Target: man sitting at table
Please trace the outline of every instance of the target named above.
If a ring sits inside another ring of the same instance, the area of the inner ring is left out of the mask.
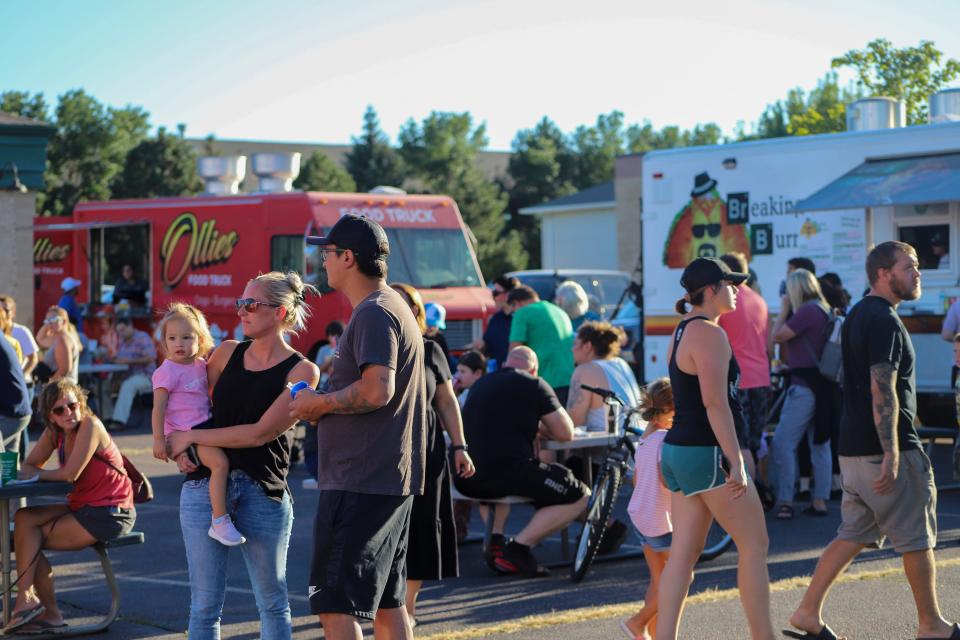
[[[529,347],[519,346],[510,351],[503,369],[482,377],[474,383],[462,413],[466,438],[478,472],[470,478],[454,477],[455,486],[464,495],[478,499],[520,496],[532,499],[536,510],[528,524],[509,543],[503,538],[502,519],[498,517],[488,553],[496,571],[530,577],[546,575],[548,571],[537,563],[531,548],[549,535],[566,527],[584,511],[591,490],[563,465],[540,462],[535,456],[534,443],[538,434],[552,440],[569,441],[573,439],[573,423],[549,385],[537,376],[537,356]]]
[[[156,347],[150,335],[145,332],[133,328],[131,318],[121,315],[116,320],[115,330],[118,337],[116,356],[112,362],[116,364],[127,364],[130,371],[116,375],[126,375],[120,386],[118,397],[111,418],[106,425],[108,430],[115,431],[124,429],[129,418],[133,402],[138,393],[152,393],[152,382],[151,377],[156,367]]]

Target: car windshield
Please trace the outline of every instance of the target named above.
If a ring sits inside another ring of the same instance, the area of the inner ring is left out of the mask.
[[[479,270],[461,229],[437,229],[385,228],[390,245],[391,252],[387,259],[390,282],[407,282],[419,289],[480,286],[482,281]],[[307,280],[322,290],[329,290],[326,280],[326,273],[320,258],[320,252],[308,245],[305,250]]]

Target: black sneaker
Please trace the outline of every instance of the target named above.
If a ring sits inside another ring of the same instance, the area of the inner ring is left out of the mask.
[[[507,541],[505,537],[501,534],[491,534],[489,545],[485,558],[486,563],[489,568],[496,573],[502,575],[519,573],[518,569],[510,563],[503,561],[503,549]]]
[[[497,567],[506,570],[511,565],[515,568],[516,572],[525,577],[543,577],[549,575],[549,570],[539,565],[530,548],[512,540],[503,546],[503,556],[497,562]]]
[[[597,555],[607,555],[615,552],[620,548],[627,538],[629,534],[629,529],[626,524],[618,520],[614,520],[612,524],[605,531],[597,551]]]

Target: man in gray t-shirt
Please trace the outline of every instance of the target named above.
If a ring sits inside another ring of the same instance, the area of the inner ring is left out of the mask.
[[[413,638],[405,607],[406,544],[412,498],[423,491],[424,478],[426,405],[423,342],[414,316],[402,298],[386,285],[386,256],[390,253],[386,234],[377,223],[361,216],[345,215],[322,237],[307,237],[307,243],[320,246],[330,286],[345,295],[355,309],[337,348],[327,394],[300,392],[291,404],[291,415],[318,424],[318,486],[321,490],[314,528],[314,551],[309,590],[311,610],[318,615],[327,639],[359,637],[361,620],[374,620],[394,638]]]

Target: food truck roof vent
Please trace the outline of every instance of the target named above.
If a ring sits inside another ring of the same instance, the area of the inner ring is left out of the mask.
[[[392,186],[378,185],[370,190],[369,193],[376,194],[399,195],[407,195],[407,193],[404,189]]]
[[[940,91],[930,97],[929,104],[929,118],[931,123],[952,122],[960,122],[960,88],[948,88]]]
[[[238,193],[240,182],[244,179],[246,172],[246,156],[241,155],[237,156],[212,156],[200,157],[197,162],[198,173],[205,183],[204,193],[211,195],[229,195]]]
[[[901,101],[887,97],[870,97],[855,101],[847,105],[846,120],[847,131],[863,131],[898,128],[906,125],[905,104]]]
[[[299,176],[301,156],[299,152],[292,153],[256,153],[252,155],[252,172],[259,178],[259,185],[258,190],[262,192],[289,192],[293,190],[292,182]]]

